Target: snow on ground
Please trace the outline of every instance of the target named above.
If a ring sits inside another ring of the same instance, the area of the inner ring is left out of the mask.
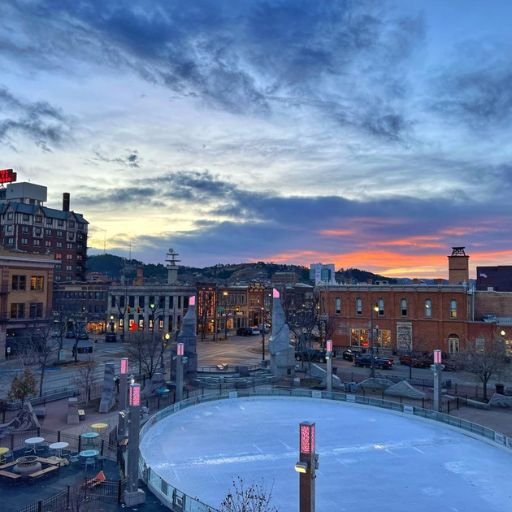
[[[431,512],[435,510],[451,512],[512,512],[512,453],[436,423],[375,408],[311,398],[266,398],[231,399],[205,403],[185,409],[162,420],[150,429],[141,441],[141,451],[149,466],[168,482],[187,494],[216,507],[231,488],[231,481],[239,475],[247,483],[259,483],[272,492],[272,503],[282,512],[295,512],[298,508],[298,474],[293,470],[298,456],[298,428],[301,421],[316,422],[316,447],[320,457],[316,483],[316,509],[320,512],[328,511],[375,512],[390,510],[397,512]]]

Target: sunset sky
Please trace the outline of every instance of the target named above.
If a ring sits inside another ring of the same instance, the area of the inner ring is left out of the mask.
[[[61,207],[62,192],[71,192],[71,208],[82,213],[90,223],[89,255],[106,252],[133,257],[149,262],[163,262],[170,246],[179,253],[183,264],[197,266],[258,260],[308,265],[314,262],[335,263],[337,268],[357,267],[392,277],[447,277],[447,258],[453,246],[466,246],[472,269],[477,265],[512,265],[512,29],[512,2],[505,0],[344,0],[115,0],[4,0],[0,1],[0,168],[15,168],[19,180],[48,186],[48,206]]]

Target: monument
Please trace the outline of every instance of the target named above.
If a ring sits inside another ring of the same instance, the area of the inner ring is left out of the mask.
[[[183,343],[184,347],[184,356],[183,360],[185,372],[186,375],[192,374],[196,374],[198,365],[197,350],[196,317],[196,311],[195,296],[190,296],[187,311],[183,318],[181,329],[178,335],[178,343]]]
[[[281,304],[279,290],[273,289],[272,327],[271,337],[269,345],[270,359],[270,367],[273,376],[278,378],[285,377],[293,377],[295,366],[294,347],[290,344],[289,333],[289,328],[285,320],[285,314]]]
[[[114,363],[105,363],[104,378],[102,393],[99,409],[99,413],[106,413],[111,410],[115,403],[115,372]]]

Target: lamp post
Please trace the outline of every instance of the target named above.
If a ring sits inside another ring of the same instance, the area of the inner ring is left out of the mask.
[[[326,353],[327,367],[326,371],[327,385],[327,392],[330,393],[332,392],[332,364],[333,348],[333,344],[332,340],[326,340]]]
[[[181,402],[183,395],[183,382],[184,378],[183,373],[184,343],[177,343],[176,370],[176,391],[175,402]]]
[[[442,354],[441,350],[437,349],[434,352],[434,362],[431,366],[434,376],[434,385],[433,406],[434,410],[438,413],[441,409],[441,375],[445,365],[442,365]]]
[[[378,304],[374,304],[371,308],[370,313],[370,331],[369,336],[370,346],[371,366],[370,364],[371,370],[371,378],[375,378],[374,344],[375,345],[373,325],[373,316],[374,312],[378,313],[379,309]]]
[[[315,481],[316,477],[315,473],[318,468],[318,457],[315,451],[315,423],[305,422],[301,422],[299,428],[299,460],[295,465],[295,470],[299,475],[299,512],[315,512]]]
[[[261,334],[262,340],[261,338],[262,344],[262,362],[266,361],[265,360],[265,307],[261,307]]]
[[[224,313],[224,339],[227,340],[227,322],[228,318],[227,311],[227,298],[229,294],[225,289],[222,294],[223,295]]]

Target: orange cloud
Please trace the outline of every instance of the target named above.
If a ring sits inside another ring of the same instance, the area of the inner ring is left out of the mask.
[[[354,231],[353,230],[345,229],[324,229],[326,230],[322,230],[319,232],[321,235],[328,236],[346,236],[353,235]]]

